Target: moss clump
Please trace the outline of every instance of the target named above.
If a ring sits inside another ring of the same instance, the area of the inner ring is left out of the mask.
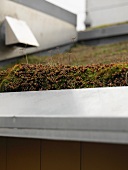
[[[69,89],[88,88],[99,87],[103,87],[122,86],[126,86],[127,84],[127,80],[126,76],[128,71],[128,63],[125,63],[121,64],[99,65],[82,66],[78,66],[58,65],[45,65],[37,64],[39,65],[33,64],[26,64],[16,65],[11,69],[8,70],[1,79],[0,90],[2,92],[8,92],[29,91],[50,90]],[[1,72],[0,72],[1,75],[3,73]]]
[[[8,71],[6,70],[2,70],[4,71],[0,71],[0,85],[3,80],[5,76],[6,77],[8,75]]]

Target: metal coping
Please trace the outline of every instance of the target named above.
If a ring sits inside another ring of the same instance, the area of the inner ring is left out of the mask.
[[[78,32],[78,41],[87,40],[99,39],[107,37],[113,37],[121,35],[127,35],[128,33],[128,24],[122,24],[124,25],[113,26],[105,28],[101,28],[93,30],[83,31]]]
[[[128,109],[127,105],[128,97],[128,87],[115,87],[111,88],[103,88],[83,89],[67,90],[63,90],[32,92],[5,93],[0,93],[0,136],[24,137],[46,139],[63,140],[86,141],[108,142],[113,143],[128,143]]]
[[[7,129],[0,129],[0,136],[3,137],[7,137],[24,138],[42,139],[55,140],[73,141],[90,142],[98,142],[105,143],[122,144],[128,144],[128,133],[126,132],[118,132],[118,133],[106,131],[83,131],[71,130],[73,131],[66,130],[68,131],[61,130],[57,130],[33,129],[16,129],[18,128],[13,129],[9,129],[5,128]]]
[[[21,4],[34,9],[45,13],[52,16],[67,22],[75,26],[76,26],[77,17],[76,14],[70,13],[72,12],[67,11],[64,9],[48,2],[43,0],[9,0],[20,4]]]

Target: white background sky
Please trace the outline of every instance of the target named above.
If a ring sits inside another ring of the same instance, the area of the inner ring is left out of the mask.
[[[77,30],[83,30],[85,29],[84,25],[85,17],[85,6],[86,6],[85,4],[86,0],[46,0],[48,1],[67,10],[72,12],[76,14],[77,14]]]

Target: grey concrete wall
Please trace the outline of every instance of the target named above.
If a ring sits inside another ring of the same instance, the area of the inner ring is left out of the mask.
[[[112,44],[121,42],[128,41],[128,35],[119,35],[121,36],[109,37],[99,38],[88,40],[84,40],[80,41],[79,40],[80,44],[94,46],[99,46],[108,44]]]
[[[74,24],[70,22],[63,18],[57,17],[47,13],[40,11],[42,10],[33,9],[32,6],[28,7],[27,3],[26,6],[20,3],[18,3],[8,0],[1,0],[0,3],[0,60],[3,60],[12,58],[24,55],[26,53],[31,53],[45,50],[62,45],[71,43],[73,42],[72,38],[76,37],[77,40],[77,32]],[[5,16],[9,16],[25,21],[28,25],[32,31],[40,45],[40,47],[36,48],[27,49],[21,50],[21,48],[13,47],[9,47],[5,46],[5,31],[4,24]],[[76,16],[67,12],[67,16],[70,15],[70,20],[72,17],[72,19],[76,18]],[[62,10],[62,14],[66,13],[66,11]],[[26,2],[30,2],[27,0],[26,0]],[[37,0],[36,3],[38,4]],[[25,1],[21,1],[24,2],[25,2]]]
[[[128,0],[96,0],[87,0],[87,8],[89,20],[91,21],[91,26],[95,26],[107,24],[116,23],[121,22],[128,21]]]

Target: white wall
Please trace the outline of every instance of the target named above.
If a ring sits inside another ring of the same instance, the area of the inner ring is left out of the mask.
[[[91,22],[92,26],[96,26],[101,25],[115,23],[121,22],[128,21],[128,0],[87,0],[87,10],[89,14],[89,18]]]

